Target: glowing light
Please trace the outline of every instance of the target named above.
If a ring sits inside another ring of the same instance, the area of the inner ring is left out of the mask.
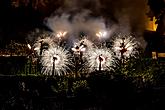
[[[68,33],[65,31],[63,32],[61,31],[57,33],[57,37],[59,38],[63,37]]]
[[[157,52],[152,52],[152,59],[157,59]]]
[[[28,48],[31,49],[32,48],[30,44],[27,44]]]
[[[150,31],[156,31],[158,24],[156,24],[157,19],[156,19],[154,16],[152,20],[148,18],[147,20],[146,18],[146,29]]]
[[[114,41],[113,50],[119,58],[126,57],[127,57],[133,56],[137,53],[139,52],[135,49],[137,48],[139,43],[135,40],[136,39],[131,36],[123,36],[125,37],[118,36]]]
[[[70,55],[68,51],[63,49],[64,48],[58,47],[52,47],[54,48],[49,48],[48,50],[44,52],[42,59],[41,57],[41,62],[43,67],[42,69],[42,73],[45,75],[53,75],[52,72],[54,69],[54,75],[60,75],[67,74],[67,72],[69,69],[69,65],[72,65],[71,60],[71,59]],[[54,66],[53,68],[53,64],[54,62]]]
[[[113,60],[112,53],[108,50],[110,49],[104,48],[100,49],[94,48],[92,50],[88,51],[88,55],[86,56],[88,63],[87,67],[88,65],[90,69],[89,71],[94,71],[95,69],[99,70],[99,69],[103,70],[107,70],[110,69],[113,62]]]
[[[107,36],[107,32],[105,31],[98,31],[100,32],[96,33],[96,36],[100,38],[103,38]]]

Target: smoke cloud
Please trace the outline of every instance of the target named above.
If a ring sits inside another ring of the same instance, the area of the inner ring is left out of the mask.
[[[105,21],[106,20],[101,17],[92,17],[90,14],[92,13],[88,10],[82,10],[81,12],[74,14],[67,13],[63,13],[60,15],[52,16],[46,19],[46,25],[55,33],[57,33],[61,31],[67,31],[68,35],[67,39],[68,38],[70,40],[75,40],[79,38],[82,34],[87,37],[91,40],[93,41],[98,39],[96,35],[96,33],[102,32],[106,32],[106,35],[103,36],[105,37],[104,39],[108,38],[112,32],[113,31],[109,29],[111,28],[107,26],[109,25],[106,25]]]
[[[133,0],[135,1],[129,0],[85,0],[81,1],[77,0],[63,0],[61,3],[61,7],[52,14],[51,17],[47,18],[45,24],[54,32],[61,30],[65,31],[65,30],[69,32],[70,36],[72,36],[73,37],[69,39],[74,39],[73,35],[74,36],[78,36],[79,32],[84,32],[91,37],[89,38],[93,40],[97,31],[105,30],[108,32],[107,36],[110,36],[109,37],[115,33],[129,34],[132,33],[140,39],[143,44],[145,44],[144,40],[142,40],[142,36],[145,29],[145,23],[146,7],[147,5],[146,0]]]
[[[116,21],[116,25],[117,23],[120,27],[124,27],[124,29],[122,28],[120,29],[121,31],[126,29],[126,27],[128,28],[127,31],[130,32],[140,32],[144,30],[145,26],[145,22],[146,8],[147,4],[146,0],[133,0],[135,1],[129,0],[84,0],[80,2],[79,0],[64,0],[63,4],[61,8],[61,9],[63,12],[67,12],[72,10],[76,10],[87,9],[89,10],[96,15],[105,17],[109,20],[111,20],[112,19]]]

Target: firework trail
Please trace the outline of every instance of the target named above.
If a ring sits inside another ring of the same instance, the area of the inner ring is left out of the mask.
[[[88,62],[88,66],[90,70],[89,70],[90,72],[96,70],[94,69],[101,70],[106,70],[110,69],[113,62],[113,60],[112,53],[108,50],[110,49],[105,48],[97,49],[99,48],[94,48],[89,51],[88,52],[88,56],[86,56]]]
[[[42,66],[42,70],[41,72],[45,75],[60,75],[58,76],[65,74],[67,74],[68,69],[69,71],[69,66],[71,66],[72,65],[71,60],[71,56],[68,51],[63,49],[63,48],[56,46],[57,47],[50,48],[46,51],[44,53],[42,59],[41,57],[41,61],[43,68]]]
[[[121,59],[123,56],[123,58],[136,57],[134,56],[138,53],[137,48],[139,44],[140,43],[136,41],[135,38],[134,38],[131,36],[118,36],[115,40],[114,38],[114,43],[112,49],[115,53],[118,58]]]

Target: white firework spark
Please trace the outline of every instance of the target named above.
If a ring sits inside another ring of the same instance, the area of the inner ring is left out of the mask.
[[[88,51],[89,50],[92,49],[94,46],[94,44],[90,41],[87,39],[85,38],[81,40],[77,43],[80,45],[84,45]]]
[[[58,75],[67,74],[68,70],[69,70],[69,66],[72,65],[71,60],[71,59],[70,55],[68,51],[63,49],[64,48],[58,47],[53,47],[55,48],[50,48],[46,51],[44,53],[42,59],[41,57],[41,61],[43,68],[42,66],[42,70],[41,72],[45,75]]]
[[[98,49],[96,48],[91,49],[93,50],[88,51],[88,55],[87,58],[88,64],[90,71],[94,71],[95,69],[100,70],[98,69],[103,70],[107,70],[111,68],[113,61],[112,53],[108,50],[110,49],[104,48]]]
[[[27,44],[28,47],[31,51],[32,48],[30,44]]]
[[[135,49],[138,47],[139,43],[139,42],[136,41],[135,38],[134,38],[131,36],[118,36],[114,41],[113,47],[112,48],[118,58],[121,59],[122,57],[127,58],[132,57],[130,56],[134,56],[139,52]]]
[[[76,54],[80,54],[80,52],[87,53],[87,51],[91,50],[91,48],[92,50],[94,46],[92,42],[85,38],[81,40],[77,43],[75,43],[73,49],[72,47],[72,51],[76,52],[74,53]]]
[[[49,38],[51,37],[48,37],[44,38],[38,38],[38,39],[35,43],[33,47],[34,47],[34,49],[40,57],[40,54],[43,54],[45,51],[46,50],[49,48],[51,48],[55,46],[55,44],[53,40],[54,39]],[[41,53],[41,51],[42,51],[42,52]]]
[[[53,35],[54,35],[53,38],[56,43],[56,44],[60,45],[60,44],[67,34],[69,32],[65,31],[56,31],[58,32],[54,32]]]
[[[67,31],[62,32],[64,31],[60,31],[56,33],[58,34],[56,35],[58,38],[62,38],[63,37],[67,34]]]
[[[107,31],[98,31],[100,32],[96,33],[96,35],[99,39],[107,37],[108,33],[107,35]]]

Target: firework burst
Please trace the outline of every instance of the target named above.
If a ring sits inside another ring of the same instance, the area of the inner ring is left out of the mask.
[[[55,45],[54,41],[49,37],[45,37],[47,38],[38,38],[38,39],[35,43],[33,47],[34,47],[34,49],[39,56],[43,54],[45,51],[46,50],[50,49],[48,48],[53,48]]]
[[[73,49],[72,47],[72,52],[73,50],[74,54],[79,56],[80,58],[80,60],[84,60],[85,56],[87,56],[88,52],[88,51],[92,50],[94,46],[93,47],[93,43],[85,38],[79,41],[80,42],[75,43]]]
[[[69,70],[69,66],[73,65],[72,64],[71,61],[71,57],[68,51],[63,49],[63,48],[56,46],[58,47],[50,48],[46,51],[44,53],[42,59],[41,57],[41,61],[43,68],[42,66],[42,70],[41,72],[45,75],[61,75],[65,74],[63,75],[67,74],[68,70]]]
[[[84,45],[88,51],[89,50],[92,49],[94,45],[92,42],[85,38],[81,40],[80,40],[78,44],[80,45]]]
[[[93,49],[93,47],[94,47],[92,42],[85,38],[76,43],[74,43],[74,47],[72,48],[72,52],[73,50],[76,54],[80,54],[80,52],[86,53],[88,50]]]
[[[88,65],[90,69],[90,71],[92,71],[96,69],[99,70],[106,70],[110,69],[111,65],[112,67],[113,60],[112,53],[106,48],[96,49],[98,48],[93,48],[92,50],[88,51],[88,56],[86,56],[88,63]]]
[[[119,36],[114,40],[113,49],[113,50],[118,58],[121,59],[122,57],[124,58],[128,58],[132,56],[135,57],[135,55],[139,52],[135,49],[137,49],[139,43],[135,40],[136,39],[131,36]]]

